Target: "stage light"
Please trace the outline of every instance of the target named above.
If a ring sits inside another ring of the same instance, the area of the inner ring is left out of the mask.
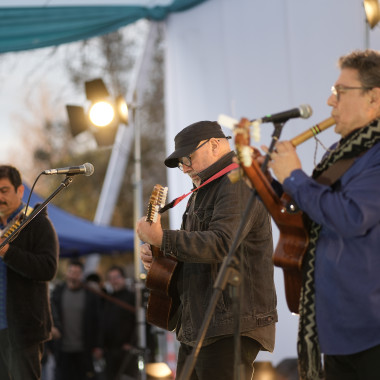
[[[380,20],[380,12],[378,0],[363,0],[366,16],[367,21],[371,29],[373,29],[377,24]]]
[[[85,86],[86,96],[92,103],[88,112],[89,119],[92,124],[98,127],[102,127],[113,126],[118,123],[128,124],[128,107],[123,97],[119,95],[115,100],[111,99],[110,95],[102,79],[98,78],[93,80],[85,82]]]
[[[90,81],[85,81],[85,90],[87,99],[91,101],[91,105],[88,111],[88,116],[90,123],[97,127],[104,127],[113,126],[113,124],[117,122],[115,119],[115,106],[110,99],[110,95],[102,79],[101,78],[97,78]]]
[[[275,380],[276,378],[276,372],[271,363],[272,362],[260,361],[256,361],[258,362],[254,362],[254,373],[252,379],[253,380]]]
[[[160,363],[147,363],[145,366],[146,374],[147,376],[147,380],[168,380],[173,379],[173,375],[172,372],[167,364],[163,362],[158,362]]]
[[[110,95],[102,79],[101,78],[97,78],[90,81],[86,81],[85,84],[85,90],[87,99],[93,102],[95,102],[102,99],[108,98]]]
[[[86,113],[83,107],[70,105],[66,105],[71,132],[74,137],[82,132],[89,130],[94,136],[98,146],[112,145],[116,134],[117,126],[122,123],[128,126],[128,107],[126,102],[123,97],[119,95],[115,98],[111,97],[102,79],[99,78],[84,82],[86,97],[91,103]]]
[[[122,96],[118,96],[116,99],[116,105],[117,113],[119,117],[120,122],[125,123],[123,124],[128,124],[128,108],[127,104],[125,100]]]
[[[115,120],[115,110],[113,106],[110,102],[104,101],[97,101],[96,103],[92,104],[88,112],[89,119],[92,124],[98,127],[105,127],[111,125]]]
[[[71,132],[74,137],[83,132],[87,130],[88,126],[88,122],[83,107],[72,105],[66,105],[66,108],[68,115]]]

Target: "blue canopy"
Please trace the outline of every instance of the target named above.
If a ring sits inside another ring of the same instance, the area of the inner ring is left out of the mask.
[[[58,234],[60,250],[60,257],[67,257],[80,256],[93,253],[108,253],[129,251],[133,252],[134,248],[134,230],[107,226],[97,225],[87,220],[75,216],[65,211],[50,203],[47,205],[48,214]],[[30,206],[34,206],[37,203],[41,203],[45,200],[33,193],[31,197]],[[26,203],[29,196],[30,190],[28,186],[24,184],[25,190],[23,199]]]

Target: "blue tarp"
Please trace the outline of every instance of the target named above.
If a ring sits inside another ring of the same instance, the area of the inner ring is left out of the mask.
[[[60,248],[60,257],[67,257],[80,256],[95,253],[107,253],[131,251],[133,252],[134,248],[134,231],[131,229],[126,229],[114,227],[97,225],[87,220],[75,216],[65,211],[50,203],[47,207],[49,217],[53,223],[58,235]],[[33,193],[30,202],[30,206],[34,207],[35,203],[43,203],[44,199]],[[30,191],[29,187],[25,184],[24,202],[27,201]],[[31,223],[35,222],[32,219]]]

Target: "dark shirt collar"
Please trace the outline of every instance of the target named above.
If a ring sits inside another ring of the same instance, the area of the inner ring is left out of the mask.
[[[198,174],[200,178],[202,183],[209,178],[223,169],[227,166],[232,163],[232,159],[235,155],[235,151],[231,151],[226,154],[213,164],[208,167]]]

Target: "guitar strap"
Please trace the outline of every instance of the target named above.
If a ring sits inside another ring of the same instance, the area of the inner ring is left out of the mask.
[[[331,186],[334,183],[348,170],[357,158],[361,156],[361,155],[358,156],[340,160],[330,167],[319,176],[316,180],[319,183]],[[163,213],[169,209],[174,207],[185,198],[202,187],[225,174],[240,167],[237,163],[232,163],[211,177],[198,187],[187,193],[175,199],[160,209],[158,213]]]
[[[358,156],[340,160],[335,163],[315,179],[319,183],[325,185],[331,186],[332,185],[343,176],[344,173],[352,166],[356,159],[363,155],[366,152],[363,152]]]
[[[211,177],[198,187],[194,189],[188,193],[181,196],[175,199],[160,209],[159,213],[163,213],[169,209],[174,207],[181,201],[189,195],[204,186],[225,174],[235,169],[239,168],[239,165],[236,163],[232,163]]]

